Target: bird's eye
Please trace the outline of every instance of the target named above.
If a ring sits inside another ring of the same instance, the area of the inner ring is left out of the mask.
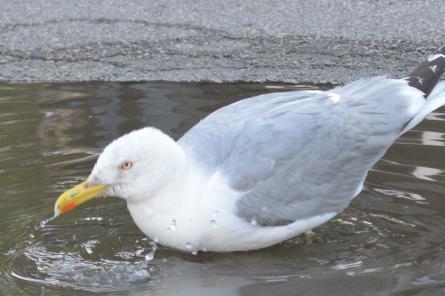
[[[127,161],[123,161],[120,165],[120,169],[123,170],[130,170],[128,169],[132,168],[133,164],[133,162],[128,160]]]

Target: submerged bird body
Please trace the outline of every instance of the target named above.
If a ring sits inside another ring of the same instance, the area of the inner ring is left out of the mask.
[[[104,186],[103,195],[116,195],[125,199],[134,221],[143,232],[163,245],[189,251],[230,251],[258,249],[278,243],[324,223],[345,209],[360,192],[368,171],[400,135],[420,122],[425,116],[445,103],[445,82],[436,83],[445,66],[445,49],[425,66],[436,70],[433,74],[417,69],[405,79],[392,79],[383,76],[360,80],[328,91],[302,91],[267,94],[239,101],[216,111],[201,121],[176,142],[157,129],[147,128],[132,132],[116,140],[105,148],[82,190]],[[55,205],[56,214],[62,213],[70,198],[63,195]],[[428,80],[420,83],[415,74],[428,73]],[[434,86],[421,88],[435,79]]]

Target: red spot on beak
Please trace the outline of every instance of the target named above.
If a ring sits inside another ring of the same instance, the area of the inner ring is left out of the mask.
[[[62,212],[67,212],[73,210],[75,207],[76,209],[76,204],[74,202],[71,202],[67,203],[62,209],[61,208]]]

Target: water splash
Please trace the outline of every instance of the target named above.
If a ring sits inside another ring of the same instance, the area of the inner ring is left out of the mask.
[[[138,239],[131,239],[133,234],[124,233],[118,236],[109,228],[117,224],[102,222],[102,217],[90,217],[78,219],[73,223],[66,223],[63,218],[61,223],[55,222],[53,216],[38,222],[30,228],[31,232],[26,234],[13,248],[8,251],[4,266],[4,272],[19,281],[29,283],[35,283],[43,287],[71,288],[95,292],[108,292],[132,290],[138,286],[145,286],[146,282],[155,279],[159,269],[153,261],[157,250],[157,244],[145,237]],[[111,251],[109,246],[115,244],[116,240],[120,242],[119,247]],[[98,227],[102,231],[94,231]],[[124,240],[127,244],[121,244]]]
[[[156,251],[157,251],[157,242],[155,241],[150,241],[151,250],[146,254],[145,259],[146,263],[149,264],[154,260]]]
[[[52,286],[67,287],[97,292],[123,291],[131,288],[138,283],[142,284],[152,279],[157,273],[158,267],[146,258],[154,258],[154,254],[156,250],[151,250],[147,255],[145,260],[127,261],[103,259],[104,260],[87,260],[75,252],[66,253],[52,252],[43,246],[39,245],[32,245],[24,250],[22,254],[16,254],[11,263],[12,267],[10,272],[11,276],[21,281],[37,283],[43,286]],[[17,264],[16,262],[27,263],[25,264]]]
[[[48,223],[53,221],[57,216],[53,216],[49,218],[47,218],[43,220],[37,225],[35,227],[36,231],[37,230],[44,228],[48,225]]]

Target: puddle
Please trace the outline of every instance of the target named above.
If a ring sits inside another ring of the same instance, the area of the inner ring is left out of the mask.
[[[445,168],[444,147],[445,116],[444,109],[435,112],[414,131],[403,136],[371,171],[364,191],[343,214],[315,230],[312,244],[305,244],[303,238],[298,237],[273,247],[259,251],[221,254],[212,253],[186,254],[158,246],[138,230],[128,213],[124,202],[116,198],[100,198],[54,220],[44,220],[52,215],[53,204],[59,194],[87,176],[99,152],[110,141],[131,130],[145,126],[156,126],[176,138],[212,111],[239,99],[267,92],[326,87],[309,85],[178,83],[99,83],[32,84],[28,85],[0,84],[0,233],[0,290],[2,294],[57,295],[108,293],[115,295],[196,295],[268,295],[272,294],[293,295],[298,291],[302,295],[378,295],[442,294],[444,290],[445,242],[443,227],[445,223]]]

